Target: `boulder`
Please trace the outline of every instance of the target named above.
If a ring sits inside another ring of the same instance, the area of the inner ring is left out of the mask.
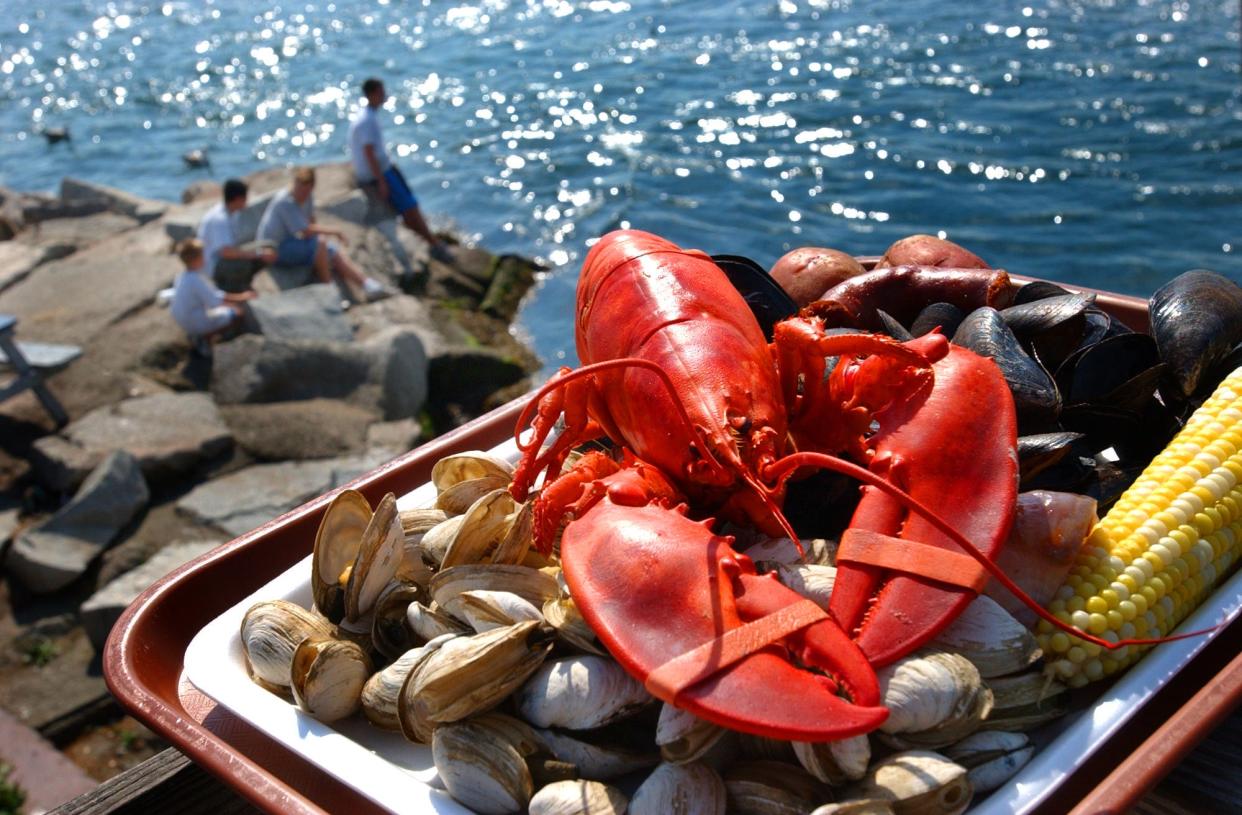
[[[521,362],[493,349],[485,347],[459,347],[445,349],[429,363],[428,385],[433,407],[438,410],[450,404],[468,415],[478,415],[493,407],[489,399],[497,391],[522,381],[529,374]]]
[[[8,571],[35,593],[56,591],[70,584],[85,572],[94,558],[145,508],[149,498],[148,489],[137,460],[125,450],[115,450],[91,473],[73,499],[50,518],[20,533],[7,555],[5,564]]]
[[[373,218],[368,196],[359,189],[347,195],[329,203],[317,205],[319,214],[331,216],[347,222],[362,225],[369,224]],[[390,209],[388,216],[393,217]]]
[[[417,415],[427,397],[427,361],[419,335],[407,329],[394,327],[381,332],[362,343],[345,343],[317,340],[283,340],[248,334],[215,347],[211,389],[219,404],[234,404],[291,401],[319,398],[341,399],[375,412],[386,421]]]
[[[419,298],[405,294],[398,294],[373,303],[356,304],[345,313],[357,341],[363,342],[393,326],[401,326],[417,333],[429,359],[439,354],[441,349],[451,344],[464,344],[469,342],[465,332],[454,333],[451,339],[442,334],[446,327],[437,322],[431,310]]]
[[[231,536],[238,536],[248,532],[344,482],[345,477],[369,471],[386,460],[385,455],[366,456],[254,465],[200,485],[181,498],[176,505],[178,511],[194,522],[217,529]]]
[[[144,591],[154,583],[185,563],[219,546],[220,541],[199,541],[173,544],[161,550],[145,563],[113,580],[86,600],[79,608],[80,621],[96,650],[101,652],[111,629],[126,608]]]
[[[24,279],[40,264],[47,260],[51,252],[47,247],[36,246],[13,240],[0,241],[0,292]]]
[[[67,203],[102,201],[110,211],[129,216],[144,224],[161,217],[169,206],[162,202],[139,197],[118,189],[77,179],[66,177],[61,181],[60,198]]]
[[[317,279],[312,266],[271,266],[257,272],[251,282],[251,288],[264,297],[317,283]],[[337,297],[338,303],[341,297],[338,293]]]
[[[422,436],[422,427],[418,420],[412,418],[387,422],[377,422],[368,427],[366,433],[366,449],[377,454],[384,453],[394,456],[405,453],[418,445]]]
[[[68,491],[112,449],[125,449],[134,456],[147,480],[154,482],[174,482],[232,448],[232,436],[212,399],[205,393],[162,393],[130,399],[94,410],[67,426],[59,436],[48,436],[36,441],[31,452],[36,474],[51,489]]]
[[[249,302],[249,309],[260,331],[265,337],[282,340],[321,340],[348,342],[354,338],[351,326],[342,307],[339,289],[333,284],[316,284],[265,295]],[[267,271],[275,272],[277,267]]]
[[[115,212],[106,211],[79,217],[63,217],[44,221],[26,229],[16,238],[20,242],[43,250],[51,257],[65,257],[120,233],[127,232],[139,226],[139,222],[132,217]]]
[[[253,457],[262,461],[301,460],[335,457],[368,450],[368,427],[376,418],[371,412],[343,401],[332,399],[311,399],[299,401],[258,404],[222,405],[221,411],[232,432],[236,444]]]
[[[167,217],[163,221],[165,233],[170,239],[174,245],[186,239],[197,236],[198,219],[194,218],[185,213]]]

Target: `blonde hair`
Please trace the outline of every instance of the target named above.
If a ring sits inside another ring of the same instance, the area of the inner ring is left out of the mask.
[[[198,238],[187,238],[179,243],[176,250],[182,262],[187,265],[202,257],[204,253],[204,245]]]
[[[315,171],[313,167],[305,166],[294,168],[293,175],[293,179],[294,183],[311,184],[315,183]]]

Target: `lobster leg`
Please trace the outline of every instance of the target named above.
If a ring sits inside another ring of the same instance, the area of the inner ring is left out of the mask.
[[[1012,400],[994,363],[953,345],[947,356],[933,366],[935,384],[925,399],[896,404],[886,410],[871,444],[874,451],[868,467],[940,514],[981,551],[993,559],[1007,538],[1017,495],[1016,424]],[[834,617],[856,640],[873,665],[890,663],[934,638],[976,595],[974,590],[864,562],[841,562],[829,607]],[[920,543],[956,554],[961,551],[953,541],[896,499],[872,487],[865,487],[850,528],[911,542],[913,550]]]
[[[807,741],[833,740],[868,732],[884,721],[888,711],[880,706],[876,679],[862,653],[824,612],[769,577],[757,577],[750,559],[731,550],[731,539],[712,534],[705,522],[690,521],[681,511],[650,503],[639,505],[637,493],[608,489],[605,496],[565,530],[560,549],[567,582],[583,616],[617,660],[659,698],[723,726],[769,737]],[[798,667],[790,656],[829,675],[821,675]],[[774,635],[763,630],[786,623],[798,618]],[[735,648],[739,640],[750,641],[751,647]]]

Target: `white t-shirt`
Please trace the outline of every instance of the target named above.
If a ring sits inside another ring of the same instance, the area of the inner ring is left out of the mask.
[[[204,216],[198,227],[197,236],[204,246],[204,269],[208,275],[214,277],[220,251],[224,247],[236,245],[235,218],[227,211],[223,202],[217,202]]]
[[[196,271],[183,270],[176,279],[170,310],[172,317],[191,337],[206,335],[229,324],[234,316],[232,310],[224,304],[224,293],[207,279],[204,268]]]
[[[349,149],[357,181],[363,183],[374,181],[374,176],[368,163],[363,148],[369,144],[373,146],[375,154],[381,173],[386,172],[392,164],[386,152],[381,132],[377,110],[364,104],[351,122],[349,133]]]

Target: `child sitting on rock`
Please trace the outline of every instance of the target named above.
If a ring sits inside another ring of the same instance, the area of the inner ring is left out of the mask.
[[[209,352],[210,346],[231,329],[240,327],[245,313],[243,303],[255,297],[255,292],[227,293],[220,290],[209,278],[205,268],[203,243],[194,237],[182,242],[178,247],[178,253],[186,268],[176,278],[170,310],[174,319],[189,336],[200,353]]]

